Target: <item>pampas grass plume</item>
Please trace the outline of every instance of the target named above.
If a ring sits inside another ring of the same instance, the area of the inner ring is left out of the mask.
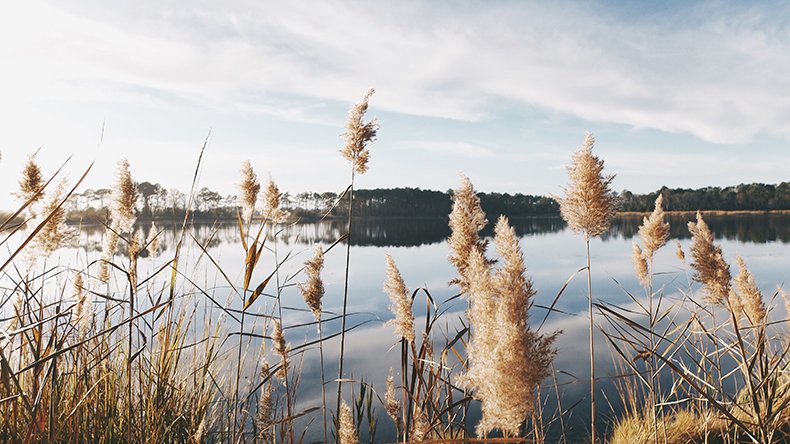
[[[44,183],[43,177],[39,166],[36,161],[36,154],[34,153],[28,157],[28,160],[22,172],[22,178],[19,182],[19,191],[16,196],[23,202],[27,202],[29,200],[33,203],[38,201],[43,197],[40,193]]]
[[[317,321],[321,321],[322,301],[325,290],[320,274],[324,264],[324,254],[320,245],[315,247],[314,254],[311,259],[307,260],[304,264],[307,280],[305,284],[300,284],[299,287],[306,303],[312,312]]]
[[[135,207],[138,197],[138,193],[130,171],[130,165],[128,160],[124,159],[119,162],[118,167],[116,183],[113,192],[111,210],[113,223],[121,232],[132,233],[136,218],[135,213]]]
[[[744,260],[740,256],[736,256],[736,262],[739,268],[739,273],[735,280],[736,285],[743,307],[744,312],[753,326],[759,326],[764,324],[767,314],[762,294],[757,286],[753,276],[749,270]]]
[[[703,285],[706,293],[705,299],[708,303],[724,305],[729,295],[731,288],[731,277],[729,265],[724,260],[721,248],[714,243],[714,238],[708,226],[703,219],[701,213],[697,211],[696,222],[688,222],[688,228],[692,236],[692,244],[690,252],[694,261],[690,264],[694,272],[693,279]]]
[[[650,260],[654,256],[655,252],[666,244],[668,240],[670,227],[669,223],[665,222],[664,213],[662,206],[663,201],[663,197],[660,193],[655,202],[655,208],[649,217],[645,217],[641,226],[639,232],[644,248],[644,256]]]
[[[273,442],[273,436],[272,429],[273,425],[272,414],[272,391],[273,393],[271,382],[266,380],[270,377],[270,367],[264,358],[261,369],[261,380],[264,381],[261,387],[261,391],[255,418],[255,424],[264,443],[268,443]]]
[[[637,243],[634,242],[632,249],[632,260],[635,272],[640,282],[644,287],[648,287],[650,284],[650,278],[647,261],[644,254],[642,250]]]
[[[261,186],[256,174],[253,169],[249,160],[245,160],[242,164],[240,171],[242,176],[242,180],[239,186],[242,207],[244,220],[249,220],[253,215],[258,196]]]
[[[116,251],[119,238],[117,232],[112,229],[107,229],[104,234],[102,249],[102,257],[99,263],[99,271],[97,277],[102,282],[108,282],[110,277],[109,270],[110,266],[109,265]]]
[[[415,341],[414,324],[414,316],[412,310],[412,300],[402,278],[401,274],[390,255],[386,255],[387,266],[386,271],[386,278],[384,286],[384,290],[389,296],[391,303],[390,309],[396,317],[387,323],[394,326],[396,335],[410,342]]]
[[[391,417],[397,428],[400,423],[399,417],[400,409],[400,404],[396,397],[394,381],[393,370],[394,369],[390,368],[386,382],[385,407],[387,414]]]
[[[158,253],[159,249],[159,241],[158,230],[155,222],[152,222],[150,229],[149,234],[146,240],[147,247],[146,248],[148,252],[151,257],[156,257]]]
[[[286,343],[282,326],[281,321],[275,319],[274,324],[272,338],[274,351],[281,359],[281,365],[275,374],[280,380],[285,380],[287,374],[288,358],[288,346]]]
[[[75,315],[76,321],[75,321],[80,339],[84,338],[87,334],[91,327],[93,319],[93,304],[89,301],[87,293],[84,288],[84,281],[81,272],[76,272],[73,283],[74,297],[76,304]]]
[[[567,222],[570,228],[576,232],[583,232],[586,238],[598,236],[607,231],[616,210],[615,205],[615,196],[609,186],[615,177],[603,175],[604,161],[593,154],[594,139],[591,134],[587,133],[584,144],[574,153],[571,165],[567,168],[569,180],[569,184],[565,191],[565,197],[559,198],[562,216]]]
[[[66,226],[66,209],[60,204],[64,198],[66,185],[65,180],[61,180],[47,198],[41,213],[38,217],[42,219],[49,218],[49,219],[34,239],[34,254],[47,256],[64,245],[69,240],[76,236],[76,231]]]
[[[342,401],[338,418],[338,438],[339,444],[358,444],[358,437],[357,433],[352,415],[351,409],[345,401]]]
[[[369,152],[367,148],[368,144],[375,139],[379,126],[377,119],[373,119],[367,122],[363,120],[368,107],[368,102],[375,90],[370,88],[366,94],[360,102],[353,106],[349,112],[346,124],[346,130],[343,136],[345,145],[341,152],[344,158],[352,163],[353,171],[358,174],[363,174],[368,170]]]
[[[466,275],[469,281],[470,306],[468,315],[472,326],[472,339],[467,350],[469,365],[467,373],[459,378],[459,383],[473,391],[474,398],[481,401],[483,417],[477,427],[477,433],[481,436],[494,429],[500,429],[507,435],[514,436],[518,434],[520,425],[534,407],[534,389],[548,374],[548,369],[556,352],[552,347],[555,336],[542,336],[530,329],[528,323],[528,310],[535,292],[529,279],[525,277],[524,260],[514,231],[505,217],[500,217],[495,228],[495,245],[504,265],[492,274],[490,265],[479,250],[473,249],[470,254]]]
[[[280,203],[282,194],[276,184],[270,176],[267,181],[263,198],[264,199],[263,214],[267,216],[272,223],[279,223],[285,220],[287,216],[286,212],[280,208]]]
[[[414,420],[412,425],[411,436],[412,442],[418,443],[424,441],[429,437],[430,429],[430,425],[423,410],[419,404],[415,403],[413,415]]]
[[[450,251],[449,260],[457,270],[460,276],[454,282],[459,284],[463,293],[467,293],[470,285],[470,280],[466,273],[469,266],[470,257],[474,251],[481,253],[485,252],[486,242],[480,238],[479,233],[487,224],[486,216],[480,205],[480,201],[469,178],[461,174],[461,186],[452,193],[453,204],[449,219],[449,225],[451,229],[451,235],[448,240],[448,244]]]
[[[682,248],[680,241],[676,241],[676,255],[680,261],[684,262],[685,264],[685,254]]]

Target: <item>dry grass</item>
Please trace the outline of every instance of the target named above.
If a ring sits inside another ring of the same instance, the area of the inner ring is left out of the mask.
[[[660,418],[657,425],[650,415],[641,415],[633,412],[624,418],[620,419],[609,441],[610,444],[628,444],[658,442],[668,444],[721,443],[726,432],[726,422],[709,415],[703,416],[695,412],[684,409],[678,409]]]

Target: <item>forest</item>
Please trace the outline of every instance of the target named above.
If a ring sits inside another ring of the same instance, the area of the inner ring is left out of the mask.
[[[622,212],[650,212],[657,197],[661,193],[667,211],[753,211],[790,210],[790,182],[783,182],[777,185],[756,183],[724,187],[707,187],[696,189],[663,187],[653,193],[639,194],[624,190],[617,194],[618,210]],[[402,188],[382,189],[355,189],[353,213],[355,217],[372,218],[384,217],[389,218],[439,217],[446,218],[452,204],[452,189],[444,192],[414,188]],[[501,214],[510,217],[559,216],[560,206],[554,197],[515,193],[479,192],[478,196],[484,211],[489,214]],[[140,220],[183,219],[187,203],[186,194],[177,189],[168,189],[157,183],[145,181],[136,183],[140,199],[137,209]],[[285,192],[282,198],[283,207],[288,210],[293,220],[313,221],[324,218],[346,218],[348,207],[338,204],[343,193],[327,192],[302,192],[295,194]],[[239,201],[236,194],[225,195],[204,186],[195,192],[192,213],[195,220],[235,219]],[[68,203],[68,221],[103,221],[107,210],[108,196],[112,193],[109,188],[85,190],[72,196]]]

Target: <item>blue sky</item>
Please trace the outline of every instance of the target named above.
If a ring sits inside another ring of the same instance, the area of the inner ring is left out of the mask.
[[[98,163],[85,185],[96,189],[110,185],[117,160],[128,157],[135,177],[186,190],[205,134],[212,129],[200,183],[223,193],[234,193],[241,161],[249,158],[261,177],[270,174],[288,192],[342,190],[348,183],[348,168],[338,153],[347,109],[370,87],[376,87],[369,114],[382,122],[379,138],[371,147],[371,170],[357,182],[359,187],[416,187],[445,190],[457,186],[459,172],[465,172],[480,190],[538,194],[559,193],[566,180],[564,166],[588,130],[596,134],[596,150],[616,177],[614,188],[646,192],[660,188],[784,181],[790,144],[790,5],[777,2],[527,2],[515,1],[413,2],[107,1],[29,1],[4,4],[0,18],[0,153],[1,206],[7,207],[26,155],[41,146],[40,161],[48,171],[74,153],[68,172],[74,177],[93,159]]]

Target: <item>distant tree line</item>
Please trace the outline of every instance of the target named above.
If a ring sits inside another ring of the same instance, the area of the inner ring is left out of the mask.
[[[353,215],[363,217],[402,217],[406,218],[423,217],[438,217],[445,218],[450,214],[452,203],[452,189],[445,192],[412,188],[355,190]],[[555,215],[559,213],[559,206],[555,200],[547,197],[518,194],[498,193],[478,193],[483,210],[490,215],[504,214],[512,217],[546,215]],[[347,206],[344,201],[332,209],[330,215],[339,217],[347,215]]]
[[[754,183],[722,188],[714,187],[691,189],[664,187],[654,193],[636,194],[626,190],[619,193],[619,210],[638,212],[651,211],[659,192],[664,196],[664,210],[677,211],[718,210],[726,211],[741,210],[790,210],[790,183],[784,182],[777,185]],[[448,217],[452,204],[452,189],[445,192],[413,188],[355,190],[353,210],[355,217],[381,218]],[[492,218],[502,214],[512,217],[543,216],[557,216],[560,211],[559,203],[553,197],[508,193],[478,193],[483,210]],[[159,184],[145,181],[137,184],[139,199],[137,211],[139,220],[164,219],[182,219],[186,212],[190,197],[176,189],[167,189]],[[346,197],[333,192],[304,192],[296,194],[283,193],[281,203],[296,219],[311,220],[347,217]],[[192,198],[192,214],[195,219],[214,220],[235,218],[239,204],[238,197],[232,194],[225,195],[202,186]],[[69,220],[104,220],[112,192],[109,188],[89,189],[72,195],[69,203]]]
[[[790,210],[790,183],[783,182],[777,185],[757,183],[739,185],[721,188],[717,187],[707,187],[696,189],[674,188],[663,187],[656,192],[642,195],[633,194],[629,191],[623,191],[620,195],[620,211],[651,211],[659,193],[663,195],[664,205],[664,210],[679,211],[714,210],[735,211]]]

